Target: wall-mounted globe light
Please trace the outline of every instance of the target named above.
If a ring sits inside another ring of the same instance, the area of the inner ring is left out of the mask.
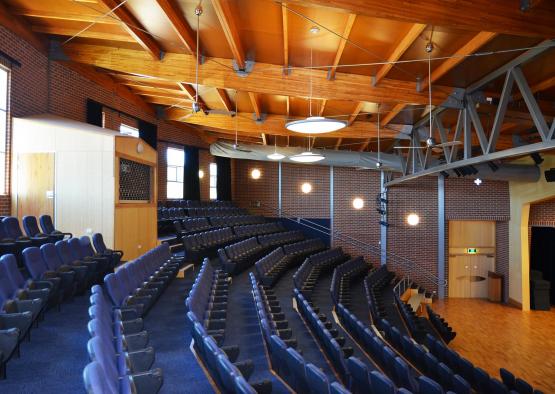
[[[311,192],[312,190],[312,185],[310,183],[306,182],[301,185],[301,191],[305,194],[307,194]]]
[[[412,213],[407,216],[407,223],[411,226],[416,226],[419,224],[420,220],[419,216],[415,213]]]
[[[251,172],[251,178],[256,180],[260,178],[261,177],[261,173],[260,170],[255,168]]]

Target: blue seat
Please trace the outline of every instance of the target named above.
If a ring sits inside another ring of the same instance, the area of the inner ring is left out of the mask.
[[[506,385],[502,383],[502,382],[495,378],[491,378],[490,382],[490,386],[492,394],[505,394],[509,393],[509,390]]]
[[[404,360],[399,357],[395,357],[395,374],[397,381],[398,387],[403,387],[413,392],[418,392],[418,385],[411,373],[407,364]]]
[[[453,376],[454,376],[453,372],[447,365],[442,362],[441,361],[438,365],[438,375],[439,383],[445,388],[451,389],[450,388],[454,386],[453,385]]]
[[[112,266],[118,266],[124,254],[122,250],[116,250],[108,249],[106,246],[101,233],[94,233],[92,237],[92,241],[97,253],[101,255],[108,256],[112,259]]]
[[[329,387],[329,382],[327,376],[317,367],[313,364],[307,363],[305,369],[309,391],[309,393],[316,394],[330,394]]]
[[[533,394],[534,391],[532,386],[527,382],[524,380],[520,378],[516,378],[515,381],[514,390],[518,392],[520,394]]]
[[[108,379],[105,372],[100,363],[95,361],[88,364],[83,371],[83,378],[85,389],[88,394],[119,394],[120,392],[117,386],[117,380]]]
[[[59,304],[63,297],[71,297],[73,294],[75,289],[74,282],[74,272],[59,273],[49,270],[38,247],[31,247],[24,249],[22,253],[24,262],[28,272],[33,280],[47,281],[52,284],[52,290],[57,298],[57,303]]]
[[[431,353],[427,352],[424,357],[425,365],[426,376],[439,380],[439,362],[437,358]]]
[[[70,246],[74,252],[75,255],[79,257],[80,260],[92,260],[98,262],[99,266],[99,270],[102,272],[112,272],[114,268],[112,260],[106,256],[101,255],[96,253],[92,247],[89,236],[83,236],[79,238],[71,238],[69,241]],[[77,245],[80,247],[78,251]]]
[[[480,392],[488,392],[489,389],[490,391],[490,377],[487,372],[480,368],[476,367],[474,369],[474,376],[475,388]]]
[[[89,283],[96,283],[100,282],[102,272],[99,272],[99,263],[90,259],[88,260],[81,260],[73,251],[68,240],[62,240],[55,243],[56,250],[59,258],[64,265],[73,266],[84,266],[88,268],[87,275],[89,279]]]
[[[510,390],[514,389],[515,383],[515,377],[511,372],[504,368],[500,368],[500,376],[502,381],[509,390]]]
[[[48,235],[41,232],[38,225],[37,220],[35,216],[24,216],[22,220],[23,227],[27,236],[31,238],[37,238],[48,239],[48,242],[56,242],[61,237],[53,235]]]
[[[455,374],[452,379],[452,390],[457,394],[469,394],[473,391],[469,383],[461,376],[457,374]]]
[[[333,382],[330,386],[330,394],[348,394],[352,392],[348,390],[341,384],[342,383],[337,382]]]
[[[40,293],[41,297],[32,297],[30,293],[26,291],[21,291],[11,280],[8,274],[7,268],[4,264],[0,264],[0,298],[2,301],[2,305],[0,305],[3,311],[10,312],[31,312],[33,322],[37,321],[46,305],[46,297]]]
[[[396,390],[394,384],[389,378],[377,371],[371,371],[370,374],[370,381],[372,389],[372,394],[395,394]]]
[[[462,357],[460,357],[458,361],[459,363],[457,370],[458,370],[460,375],[465,378],[465,380],[471,384],[471,386],[475,386],[474,377],[474,365],[468,360]]]
[[[305,368],[306,367],[304,358],[293,348],[289,347],[287,350],[287,354],[286,363],[291,374],[291,382],[294,389],[298,392],[306,392],[308,389]]]
[[[245,379],[243,376],[240,375],[235,377],[235,393],[238,394],[256,394],[257,392]]]
[[[40,225],[44,234],[57,237],[62,236],[61,240],[62,239],[67,236],[69,238],[73,237],[71,233],[63,232],[56,230],[53,224],[53,223],[52,219],[50,215],[43,215],[39,217],[39,219]]]
[[[349,384],[349,388],[351,392],[356,393],[366,393],[370,391],[369,371],[366,365],[359,359],[352,356],[347,359],[347,367],[350,374],[351,379]]]
[[[434,380],[426,376],[423,375],[418,377],[419,393],[422,394],[444,394],[444,391],[440,384],[438,383]]]
[[[40,247],[41,254],[49,270],[59,273],[70,272],[74,272],[74,279],[78,292],[82,294],[88,289],[90,278],[88,274],[89,270],[86,266],[74,264],[72,265],[66,265],[60,258],[55,245],[51,243],[46,243]]]

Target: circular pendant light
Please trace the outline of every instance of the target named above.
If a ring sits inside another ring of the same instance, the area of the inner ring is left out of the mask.
[[[312,163],[320,161],[325,159],[325,156],[322,155],[311,151],[306,151],[299,154],[290,157],[289,159],[296,162],[305,163]]]
[[[286,124],[286,128],[291,131],[306,134],[320,134],[332,132],[346,127],[347,123],[343,121],[317,116],[314,116],[304,119],[290,122]]]
[[[282,154],[277,152],[277,135],[274,140],[275,144],[274,145],[274,153],[267,155],[267,158],[271,160],[280,160],[286,157],[286,156]]]

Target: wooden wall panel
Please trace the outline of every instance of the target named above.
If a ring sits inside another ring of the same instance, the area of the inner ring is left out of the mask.
[[[54,188],[55,166],[53,153],[20,153],[15,160],[17,169],[17,177],[20,181],[17,184],[16,204],[17,210],[17,216],[21,222],[23,217],[29,215],[38,217],[44,214],[54,217],[54,198],[47,198],[47,192],[53,192]]]
[[[117,207],[115,213],[115,248],[124,251],[124,260],[130,260],[136,258],[156,246],[157,240],[156,210],[146,206],[137,206],[129,205]]]

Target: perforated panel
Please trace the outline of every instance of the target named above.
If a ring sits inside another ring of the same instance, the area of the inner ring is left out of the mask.
[[[151,167],[128,159],[120,158],[119,185],[119,201],[151,201]]]

